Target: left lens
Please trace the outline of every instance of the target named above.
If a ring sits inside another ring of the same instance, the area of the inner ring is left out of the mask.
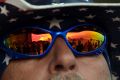
[[[46,51],[50,44],[52,40],[52,38],[50,34],[49,33],[39,29],[35,29],[25,28],[23,29],[21,29],[14,32],[8,35],[8,37],[4,40],[4,44],[6,47],[11,49],[12,50],[21,54],[34,55],[42,54]]]
[[[73,48],[77,51],[80,52],[88,52],[96,49],[100,47],[104,41],[104,35],[101,34],[101,33],[94,31],[79,31],[81,32],[78,31],[76,32],[68,32],[66,36],[68,41],[72,47]]]

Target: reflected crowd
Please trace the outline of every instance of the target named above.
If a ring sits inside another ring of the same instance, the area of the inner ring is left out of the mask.
[[[103,41],[92,39],[90,39],[88,40],[80,38],[81,39],[69,39],[69,43],[71,44],[73,48],[80,52],[86,52],[94,50],[99,47],[101,46],[102,42]]]
[[[27,54],[25,53],[33,55],[39,54],[42,54],[48,47],[50,45],[50,41],[39,41],[27,42],[27,41],[24,43],[20,43],[12,42],[11,45],[10,43],[8,47],[13,50],[20,53],[25,54],[23,53]],[[86,40],[81,38],[79,39],[71,39],[69,38],[68,40],[72,47],[78,51],[81,52],[86,52],[94,50],[99,47],[101,46],[102,42],[103,41],[92,39]]]
[[[8,47],[10,48],[17,52],[24,54],[25,53],[33,55],[40,54],[42,54],[48,47],[50,43],[51,42],[45,41],[39,41],[35,42],[37,41],[29,42],[26,41],[25,43],[21,44],[22,43],[17,43],[15,42]]]

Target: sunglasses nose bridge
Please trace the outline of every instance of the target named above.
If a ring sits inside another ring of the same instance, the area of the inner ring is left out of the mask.
[[[57,37],[60,37],[64,39],[65,40],[66,33],[64,32],[58,32],[54,33],[55,40]]]
[[[64,32],[56,32],[56,36],[60,36],[63,37],[67,34]]]
[[[63,38],[66,43],[65,39],[66,41],[66,32],[52,32],[51,34],[53,38],[53,42],[55,42],[58,37],[62,38],[62,40]]]

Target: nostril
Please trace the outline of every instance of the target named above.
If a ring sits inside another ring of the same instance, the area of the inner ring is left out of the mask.
[[[62,71],[64,68],[64,66],[62,65],[56,65],[55,68],[56,71]]]
[[[71,70],[75,69],[75,65],[72,65],[68,68]]]

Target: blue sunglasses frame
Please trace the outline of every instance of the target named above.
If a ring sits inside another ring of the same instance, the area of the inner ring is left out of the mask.
[[[4,45],[4,41],[9,34],[15,31],[15,29],[7,33],[0,38],[0,45],[1,43],[0,48],[1,48],[5,51],[7,55],[11,57],[13,59],[21,59],[36,58],[41,58],[48,54],[52,47],[57,37],[62,37],[67,45],[73,53],[75,56],[83,56],[94,55],[98,55],[102,53],[104,51],[106,56],[107,55],[108,55],[105,50],[106,44],[106,40],[107,42],[106,37],[106,36],[104,32],[103,33],[104,37],[104,41],[102,45],[98,48],[95,50],[87,52],[79,52],[72,48],[72,47],[66,38],[66,36],[67,32],[72,31],[70,30],[74,29],[79,26],[79,27],[82,26],[96,26],[94,24],[86,23],[82,24],[84,23],[80,24],[79,24],[68,29],[64,31],[60,31],[58,32],[52,31],[45,29],[41,28],[39,24],[39,27],[38,25],[36,26],[22,27],[17,27],[17,29],[26,28],[31,28],[35,29],[42,30],[51,34],[52,38],[52,41],[44,53],[37,55],[32,55],[22,54],[14,51],[8,48]]]

